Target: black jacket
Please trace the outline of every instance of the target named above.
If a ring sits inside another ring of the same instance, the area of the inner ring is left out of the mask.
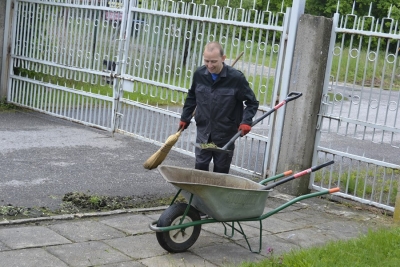
[[[223,146],[238,132],[238,128],[241,123],[251,125],[253,118],[257,111],[259,104],[243,73],[230,66],[224,64],[218,79],[214,82],[210,74],[205,66],[200,67],[195,71],[192,84],[190,88],[182,111],[181,120],[190,123],[193,112],[196,108],[195,114],[195,118],[197,129],[197,134],[196,143],[208,143],[210,140],[219,146]]]

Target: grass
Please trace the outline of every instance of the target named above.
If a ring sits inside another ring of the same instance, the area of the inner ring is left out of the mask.
[[[296,250],[280,255],[274,255],[273,249],[269,248],[269,254],[268,258],[260,262],[256,263],[243,262],[239,267],[266,267],[273,266],[308,267],[327,267],[336,266],[355,267],[378,266],[392,267],[399,266],[400,252],[400,227],[392,227],[394,228],[382,229],[375,231],[370,231],[366,234],[358,238],[345,241],[331,241],[324,246],[300,250]]]
[[[5,99],[0,99],[0,112],[11,111],[16,110],[14,109],[18,109],[18,107],[12,104],[8,103],[7,103]]]
[[[314,183],[330,187],[337,186],[342,188],[342,191],[348,194],[378,202],[379,202],[381,197],[385,200],[389,199],[389,204],[394,205],[396,198],[400,171],[393,169],[380,167],[372,168],[367,168],[361,167],[357,170],[338,172],[334,172],[324,175],[324,172],[318,172],[315,174]]]
[[[349,48],[343,48],[339,54],[335,49],[332,61],[331,76],[340,83],[346,82],[348,84],[353,84],[360,86],[380,88],[387,90],[391,89],[397,91],[400,89],[400,77],[395,74],[392,80],[392,73],[398,74],[400,67],[399,63],[395,60],[389,63],[384,56],[378,56],[371,61],[371,57],[368,59],[371,54],[366,53],[366,48],[362,47],[358,53],[354,54],[355,52]],[[340,47],[340,44],[336,44],[336,47]],[[383,54],[382,50],[379,55]],[[357,57],[353,56],[357,55]]]

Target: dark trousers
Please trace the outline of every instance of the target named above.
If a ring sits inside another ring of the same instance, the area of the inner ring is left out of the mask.
[[[232,161],[233,155],[233,150],[227,153],[223,152],[218,152],[212,151],[205,149],[201,149],[196,147],[195,150],[196,161],[195,164],[195,169],[207,171],[209,171],[209,165],[212,159],[214,164],[213,172],[224,173],[229,173],[230,167]]]

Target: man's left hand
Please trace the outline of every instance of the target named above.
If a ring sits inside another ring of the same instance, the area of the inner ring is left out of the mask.
[[[247,124],[240,124],[239,129],[237,129],[241,131],[241,136],[243,136],[250,132],[251,128],[251,126]]]

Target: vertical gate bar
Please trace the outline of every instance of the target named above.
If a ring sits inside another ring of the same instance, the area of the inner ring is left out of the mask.
[[[59,90],[61,91],[60,107],[60,111],[59,111],[62,116],[66,117],[65,108],[65,101],[64,99],[67,92]]]
[[[84,36],[88,36],[86,37],[87,39],[85,43],[84,41],[85,47],[83,50],[82,57],[82,67],[86,69],[91,67],[89,60],[91,57],[90,48],[91,50],[92,45],[91,45],[93,41],[92,42],[91,36],[92,36],[91,32],[93,22],[93,18],[95,18],[96,17],[92,14],[97,11],[91,9],[87,9],[86,11],[85,9],[85,21],[84,26],[85,24],[84,30],[85,28]],[[85,82],[86,75],[83,76]]]
[[[368,181],[369,179],[368,180],[369,174],[369,165],[367,162],[366,166],[365,170],[366,169],[364,180],[364,185],[362,194],[362,198],[365,199],[366,197],[366,193]]]
[[[81,121],[85,120],[84,119],[85,110],[84,112],[85,105],[84,102],[85,104],[86,97],[82,95],[78,94],[78,103],[77,110],[78,114],[77,119]]]
[[[247,159],[247,168],[245,169],[251,169],[250,159],[252,154],[253,154],[253,148],[254,140],[252,137],[250,141],[249,151],[249,155]],[[256,170],[257,169],[254,169],[254,173]]]
[[[46,87],[44,86],[42,86],[44,97],[43,107],[43,111],[48,111],[49,107],[49,93]]]
[[[391,175],[390,182],[388,195],[386,203],[388,205],[390,205],[390,203],[392,192],[394,192],[393,188],[394,186],[394,173],[395,173],[393,169],[391,169]],[[384,177],[386,177],[386,168],[384,168]],[[397,195],[399,194],[398,192]],[[398,180],[399,182],[399,179]],[[396,199],[396,196],[395,197]]]
[[[93,120],[92,120],[94,124],[101,125],[99,118],[100,118],[100,112],[101,112],[99,107],[99,103],[100,104],[102,100],[97,98],[95,98],[94,101],[95,101],[94,103]]]
[[[11,87],[11,91],[10,89],[8,93],[8,98],[7,100],[15,103],[15,101],[14,97],[17,84],[20,81],[18,80],[14,80],[16,81],[12,83],[10,82]]]
[[[52,95],[52,113],[56,113],[55,114],[57,113],[56,107],[57,103],[57,98],[58,90],[54,88],[50,87],[48,87],[50,91],[51,89]]]
[[[52,6],[51,9],[51,31],[49,50],[49,58],[51,58],[51,62],[55,62],[55,54],[54,49],[57,49],[58,45],[56,43],[58,39],[58,34],[59,34],[57,30],[58,19],[57,14],[58,16],[58,7],[56,6]],[[55,77],[57,71],[56,67],[52,66],[50,66],[50,74]]]
[[[102,121],[106,127],[107,123],[107,119],[106,114],[108,107],[108,102],[104,101],[102,101]]]
[[[72,104],[73,106],[72,99],[73,97],[71,92],[68,92],[67,97],[68,95],[68,102],[67,107],[68,105],[68,112],[67,110],[68,117],[72,118]]]
[[[43,86],[37,85],[38,91],[38,106],[39,110],[42,110],[43,106]]]
[[[38,32],[37,31],[38,25],[37,16],[34,16],[37,10],[37,5],[36,7],[33,3],[30,7],[30,15],[29,13],[30,19],[30,27],[29,27],[32,33]],[[32,41],[32,43],[29,48],[29,50],[27,54],[27,57],[34,58],[37,56],[34,54],[37,48],[36,45],[37,42],[36,41],[37,35],[35,34],[31,34],[30,38],[28,39]]]
[[[15,10],[16,12],[14,18],[18,20],[16,24],[18,29],[18,30],[15,31],[15,42],[11,43],[14,45],[14,49],[13,50],[15,54],[20,55],[22,54],[22,36],[21,29],[23,22],[23,18],[22,13],[23,15],[23,9],[26,4],[27,3],[21,3],[17,1],[15,4]],[[20,3],[19,5],[17,4]]]
[[[32,5],[29,3],[22,3],[24,4],[24,8],[23,15],[21,19],[23,19],[23,23],[22,28],[22,38],[21,42],[22,48],[21,56],[22,56],[26,57],[28,53],[29,49],[29,46],[27,42],[30,38],[29,35],[30,26],[29,19],[29,11]],[[24,68],[29,69],[29,63],[28,61],[24,61]]]
[[[89,102],[89,98],[91,97],[83,96],[82,99],[82,118],[83,116],[82,120],[85,122],[89,121],[88,120],[88,116]]]
[[[95,98],[91,97],[90,96],[89,107],[89,113],[88,122],[90,123],[94,123],[93,114],[94,113],[97,111],[94,109],[93,100]],[[95,102],[96,104],[96,101]]]
[[[174,73],[174,81],[173,85],[180,86],[182,80],[183,80],[182,76],[183,76],[184,65],[183,64],[183,56],[177,56],[180,55],[179,51],[184,51],[185,47],[184,46],[183,40],[186,38],[182,38],[182,34],[183,34],[182,30],[186,24],[187,20],[180,19],[178,28],[179,30],[179,35],[178,33],[176,37],[177,39],[177,45],[175,59],[175,63],[177,67],[175,69],[173,73]],[[182,13],[186,13],[185,7],[182,7]],[[178,97],[177,96],[177,101],[179,101]]]
[[[138,119],[139,121],[140,109],[142,108],[137,108],[137,111],[135,113],[136,117],[135,115],[135,120],[134,127],[135,125],[133,132],[134,134],[138,134],[138,129],[137,131],[139,123]]]
[[[125,115],[124,116],[124,117],[119,116],[118,130],[119,129],[124,130],[126,128],[125,125],[125,119],[124,119],[127,113],[127,107],[126,103],[121,102],[119,105],[120,105],[120,113]]]
[[[98,100],[98,112],[96,112],[97,116],[97,124],[102,126],[106,126],[104,122],[104,118],[102,117],[103,109],[102,111],[104,104],[105,100],[99,99]]]
[[[76,118],[77,116],[77,111],[78,105],[77,100],[77,96],[74,92],[72,95],[72,111],[71,118]],[[75,107],[76,105],[76,109]]]
[[[29,108],[30,106],[33,110],[35,107],[35,100],[36,88],[36,84],[33,84],[32,82],[29,92]]]
[[[384,186],[386,175],[386,168],[384,168],[383,171],[383,175],[382,182],[381,180],[382,185],[379,191],[380,191],[379,194],[379,203],[382,203],[383,199],[384,190],[385,186]]]
[[[60,94],[60,90],[59,89],[55,89],[56,91],[56,99],[55,112],[56,114],[60,114],[59,109]]]
[[[28,105],[28,100],[26,94],[27,91],[29,87],[29,84],[26,84],[28,85],[24,87],[26,88],[21,88],[22,95],[20,103],[23,105]]]
[[[279,100],[277,95],[274,95],[272,99],[272,103],[283,101],[287,94],[289,85],[288,83],[294,50],[296,31],[297,33],[297,26],[300,15],[304,13],[305,0],[301,0],[299,1],[293,1],[293,7],[287,9],[287,12],[284,17],[284,28],[282,34],[287,36],[287,43],[285,48],[285,36],[281,37],[280,50],[280,58],[277,66],[276,79],[282,81],[279,94]],[[262,177],[267,176],[267,169],[269,164],[269,175],[275,175],[279,150],[281,141],[281,134],[283,127],[283,123],[285,107],[282,107],[283,111],[271,115],[271,121],[275,120],[274,129],[269,131],[267,153],[264,159],[264,170],[262,170]],[[277,94],[279,90],[279,85],[277,82],[274,87],[274,92]],[[290,19],[288,18],[290,13]]]

